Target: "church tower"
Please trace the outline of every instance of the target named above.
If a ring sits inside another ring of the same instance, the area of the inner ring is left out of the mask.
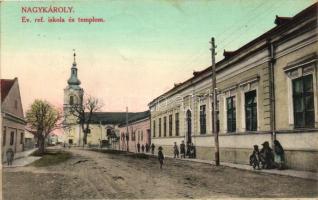
[[[65,118],[64,123],[69,126],[68,127],[66,131],[65,129],[65,134],[67,141],[64,141],[70,144],[76,144],[76,142],[79,146],[81,142],[80,137],[80,128],[75,117],[70,113],[70,109],[72,106],[77,104],[82,105],[84,91],[83,90],[80,86],[81,82],[78,78],[78,72],[76,60],[76,55],[74,51],[73,57],[74,55],[74,60],[71,69],[71,73],[70,77],[67,82],[68,84],[66,88],[64,90],[64,101],[63,110]]]

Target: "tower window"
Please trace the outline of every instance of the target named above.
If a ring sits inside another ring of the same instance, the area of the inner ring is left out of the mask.
[[[74,97],[72,96],[70,96],[70,105],[73,105],[74,103]]]

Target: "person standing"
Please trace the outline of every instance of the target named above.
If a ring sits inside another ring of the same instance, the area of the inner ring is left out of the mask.
[[[182,143],[180,145],[180,150],[181,158],[185,158],[185,145],[183,140]]]
[[[179,150],[176,142],[174,142],[174,148],[173,146],[174,150],[174,158],[179,158]]]
[[[147,154],[149,151],[149,144],[147,142],[145,146],[146,152]]]
[[[153,142],[151,145],[151,153],[154,154],[155,146]]]
[[[140,150],[140,143],[138,141],[137,146],[137,151],[139,154]]]
[[[144,153],[145,147],[143,143],[141,147],[142,153]]]
[[[192,158],[196,158],[196,148],[194,144],[192,142],[191,144]]]
[[[160,165],[160,169],[162,169],[164,157],[163,152],[162,153],[163,148],[160,146],[158,149],[158,158]]]
[[[10,148],[9,148],[6,153],[7,163],[8,166],[11,166],[14,158],[14,151]]]

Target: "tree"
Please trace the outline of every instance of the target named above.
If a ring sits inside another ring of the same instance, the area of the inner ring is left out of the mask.
[[[75,116],[77,123],[80,124],[83,133],[83,146],[87,144],[87,135],[89,132],[90,131],[89,126],[90,126],[93,113],[98,111],[102,108],[102,104],[98,98],[90,96],[86,97],[82,103],[83,104],[75,104],[71,105],[70,110],[70,114],[74,116]]]
[[[27,127],[26,129],[33,134],[34,134],[38,141],[38,146],[40,156],[41,154],[42,156],[45,151],[45,140],[49,134],[53,131],[57,129],[62,128],[62,123],[61,125],[60,121],[62,117],[61,112],[53,106],[48,102],[44,100],[35,100],[32,104],[29,110],[27,110],[26,115]]]

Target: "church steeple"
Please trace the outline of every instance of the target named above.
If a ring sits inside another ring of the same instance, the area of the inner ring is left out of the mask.
[[[77,68],[76,57],[75,50],[73,50],[74,52],[73,56],[74,58],[73,64],[71,70],[71,75],[69,79],[68,80],[68,85],[71,87],[79,87],[79,86],[81,83],[77,76]]]

